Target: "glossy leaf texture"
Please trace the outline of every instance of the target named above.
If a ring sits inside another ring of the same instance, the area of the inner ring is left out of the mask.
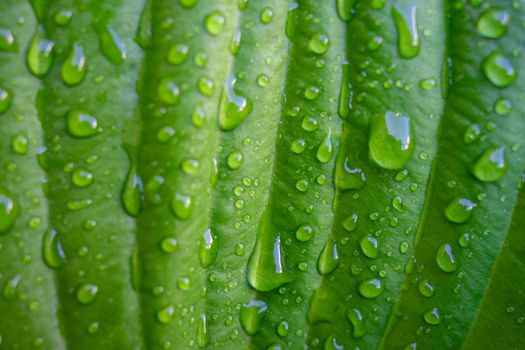
[[[521,0],[261,0],[118,0],[96,1],[58,0],[4,0],[0,2],[0,260],[0,349],[405,349],[525,349],[524,169],[525,91],[524,37],[525,3]]]

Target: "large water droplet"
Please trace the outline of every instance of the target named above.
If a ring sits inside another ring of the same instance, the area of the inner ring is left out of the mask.
[[[231,170],[235,170],[239,168],[242,164],[244,160],[243,154],[238,150],[236,150],[231,152],[228,156],[226,160],[226,162],[228,166]]]
[[[475,163],[472,169],[472,172],[475,177],[481,181],[486,182],[491,182],[499,180],[507,171],[507,165],[505,161],[505,146],[499,147],[491,147],[485,150]]]
[[[338,16],[344,21],[348,21],[352,18],[352,14],[354,3],[355,5],[356,0],[337,0],[336,4]]]
[[[95,27],[99,40],[101,50],[105,57],[112,63],[118,65],[122,64],[127,58],[127,50],[124,42],[115,30],[108,25],[109,18],[103,16],[102,19],[98,21]]]
[[[356,308],[352,308],[348,310],[347,317],[350,321],[351,322],[353,327],[353,331],[352,333],[353,337],[357,339],[363,337],[366,333],[366,328],[361,311]]]
[[[321,163],[325,163],[329,162],[332,158],[334,152],[334,148],[332,144],[332,138],[330,130],[325,136],[321,142],[317,150],[316,156],[317,160],[321,162]]]
[[[383,115],[376,115],[371,118],[370,134],[369,139],[369,150],[371,158],[380,166],[386,169],[400,169],[411,159],[415,146],[411,122],[408,116],[388,111]]]
[[[18,206],[11,195],[4,189],[0,188],[0,234],[4,234],[8,232],[13,226],[15,222],[17,215],[18,217],[19,210]]]
[[[384,288],[383,285],[379,279],[370,279],[362,281],[358,284],[358,290],[361,295],[366,298],[375,298],[379,296],[382,292]]]
[[[417,56],[420,50],[420,41],[417,24],[416,15],[416,6],[412,4],[406,7],[397,4],[392,7],[392,16],[393,16],[397,31],[398,50],[401,57],[406,58],[413,58]]]
[[[439,311],[436,307],[434,307],[424,313],[423,317],[425,321],[426,322],[431,325],[437,325],[441,323],[442,321]]]
[[[298,241],[305,242],[311,240],[314,234],[314,230],[313,229],[310,225],[304,224],[299,227],[296,231],[296,237]]]
[[[207,32],[212,35],[216,36],[222,33],[224,30],[226,22],[226,18],[224,14],[220,11],[219,10],[215,10],[205,17],[205,27]]]
[[[363,237],[360,241],[360,247],[364,255],[372,259],[377,259],[379,255],[379,246],[378,241],[375,237],[369,236],[368,235]]]
[[[448,273],[456,271],[458,267],[458,263],[454,255],[452,248],[449,244],[442,244],[438,249],[436,256],[436,261],[441,270]]]
[[[47,39],[43,26],[39,26],[32,39],[27,54],[27,65],[32,74],[38,77],[42,77],[48,73],[52,65],[54,58],[54,42]]]
[[[268,308],[265,302],[261,300],[252,300],[247,303],[241,306],[240,315],[240,321],[243,328],[248,335],[254,335],[259,331],[266,312]]]
[[[89,186],[93,181],[93,174],[87,170],[83,168],[78,168],[72,173],[71,180],[74,185],[78,187],[83,188]]]
[[[227,131],[233,129],[243,122],[246,117],[251,113],[253,106],[251,100],[235,92],[236,76],[232,73],[225,82],[224,88],[221,100],[221,104],[219,118],[219,123],[222,130]]]
[[[7,28],[0,27],[0,51],[16,52],[18,49],[18,44],[16,38],[11,30]]]
[[[173,65],[180,65],[186,62],[188,55],[189,51],[189,47],[187,44],[181,43],[176,43],[172,45],[168,51],[167,58],[168,62]]]
[[[324,54],[329,48],[330,42],[329,38],[326,34],[322,33],[316,33],[311,36],[311,37],[308,43],[308,47],[309,51],[310,51],[317,54]]]
[[[317,266],[318,270],[321,275],[326,275],[330,273],[336,269],[338,265],[339,261],[339,255],[336,242],[333,238],[329,238],[326,242],[322,250],[318,259]]]
[[[504,88],[508,86],[514,82],[517,78],[517,73],[510,60],[498,51],[494,51],[487,57],[483,60],[482,65],[482,69],[485,75],[492,84],[498,87]]]
[[[485,37],[494,39],[499,38],[505,34],[507,30],[510,20],[510,16],[508,12],[502,9],[494,8],[490,8],[481,14],[477,24],[477,28],[480,34]]]
[[[98,286],[93,284],[83,284],[76,289],[76,293],[75,293],[77,301],[82,304],[87,304],[85,305],[92,303],[95,299],[98,293]]]
[[[0,88],[0,115],[1,115],[7,111],[10,107],[12,103],[13,98],[13,94],[8,90],[1,87]]]
[[[204,233],[200,241],[199,252],[199,260],[202,267],[206,268],[212,264],[216,260],[218,252],[218,247],[217,242],[214,238],[209,228]]]
[[[58,269],[65,265],[67,259],[62,247],[58,234],[56,230],[51,228],[51,229],[46,230],[43,240],[43,257],[46,264],[51,268]]]
[[[88,138],[93,136],[98,133],[98,122],[96,118],[88,112],[81,110],[71,110],[67,115],[67,130],[70,135],[74,137],[81,138]]]
[[[61,73],[62,79],[67,85],[74,86],[80,84],[84,79],[86,74],[87,66],[87,62],[83,46],[78,43],[74,43],[69,55],[63,63]]]
[[[464,223],[470,219],[473,210],[476,206],[476,204],[472,202],[468,199],[459,197],[456,197],[448,204],[445,210],[445,216],[452,222],[460,224]]]

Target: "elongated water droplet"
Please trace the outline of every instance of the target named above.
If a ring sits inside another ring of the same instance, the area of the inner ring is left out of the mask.
[[[224,88],[221,100],[221,104],[219,118],[219,123],[222,130],[227,131],[232,130],[244,121],[247,116],[251,113],[253,106],[251,100],[235,92],[236,76],[232,73],[225,82]]]
[[[148,181],[145,187],[145,193],[148,199],[153,203],[157,205],[161,204],[162,203],[162,199],[160,194],[163,184],[164,186],[165,181],[164,177],[163,177],[159,175],[155,175]]]
[[[377,239],[371,236],[364,236],[359,243],[359,244],[364,255],[371,259],[377,259],[379,256],[379,244],[377,241]]]
[[[329,238],[326,242],[320,255],[318,259],[317,266],[318,271],[322,275],[326,275],[330,273],[336,269],[339,263],[339,255],[337,245],[335,239]]]
[[[78,43],[74,43],[71,52],[64,62],[62,66],[61,75],[62,79],[67,85],[74,86],[80,84],[84,79],[86,74],[87,68],[87,62],[83,46]]]
[[[123,206],[126,212],[130,215],[134,217],[138,216],[141,210],[144,197],[143,185],[142,180],[140,176],[137,171],[137,168],[134,161],[132,161],[130,156],[131,164],[122,189],[121,196]]]
[[[13,95],[10,91],[1,87],[0,88],[0,115],[4,114],[11,106],[12,105]]]
[[[450,273],[456,271],[458,267],[458,263],[454,255],[452,248],[449,244],[442,244],[438,249],[436,256],[436,260],[438,265],[442,271]]]
[[[124,42],[115,30],[108,25],[109,18],[104,17],[99,21],[98,21],[95,27],[99,40],[101,50],[105,57],[112,63],[116,65],[123,64],[127,57],[127,50]]]
[[[218,245],[211,232],[208,228],[204,233],[200,241],[199,254],[199,260],[202,267],[206,268],[212,264],[216,260],[218,252]]]
[[[352,93],[351,84],[349,80],[350,72],[350,65],[345,61],[342,66],[342,76],[339,97],[338,112],[339,116],[343,119],[347,118],[352,108]]]
[[[415,147],[413,132],[410,119],[408,116],[388,111],[383,115],[376,115],[371,118],[370,134],[369,139],[369,147],[370,157],[380,166],[386,169],[400,169],[410,160],[414,151]]]
[[[317,150],[316,156],[317,160],[321,162],[322,163],[326,163],[330,161],[332,159],[334,151],[334,148],[332,144],[332,138],[330,130],[325,136],[321,142]]]
[[[419,290],[422,295],[428,298],[433,296],[434,294],[434,287],[427,281],[429,280],[424,280],[419,283]]]
[[[3,297],[7,300],[13,300],[17,298],[18,292],[17,288],[21,280],[21,276],[20,275],[16,275],[10,279],[6,281],[3,290]]]
[[[485,150],[475,163],[472,169],[472,172],[475,177],[481,181],[486,182],[491,182],[499,180],[506,173],[507,169],[507,165],[505,161],[505,146],[499,147],[491,147]]]
[[[39,26],[31,41],[27,54],[27,65],[32,74],[38,77],[42,77],[48,73],[53,63],[54,57],[54,47],[55,45],[53,41],[47,39],[43,26]]]
[[[354,213],[343,220],[342,225],[345,230],[349,232],[351,232],[355,231],[357,227],[358,215],[355,213]]]
[[[363,188],[366,182],[366,177],[362,169],[358,168],[353,168],[350,164],[349,158],[346,157],[342,167],[339,161],[336,165],[336,174],[335,179],[336,185],[339,189],[343,190],[355,189],[359,189]]]
[[[51,228],[51,229],[46,230],[43,240],[43,257],[46,264],[51,268],[58,269],[64,266],[67,260],[60,241],[59,236],[56,230]]]
[[[423,317],[425,321],[426,322],[431,325],[437,325],[441,323],[442,319],[438,309],[435,307],[424,313]]]
[[[401,57],[410,59],[416,57],[420,50],[420,41],[417,24],[416,15],[416,5],[410,5],[405,7],[395,3],[392,9],[392,16],[393,16],[397,31],[398,50]]]
[[[235,56],[237,55],[240,49],[241,45],[241,38],[242,32],[238,29],[233,33],[232,38],[230,44],[230,53]]]
[[[0,27],[0,51],[15,52],[18,50],[18,44],[16,38],[11,30],[7,28]]]
[[[240,312],[240,321],[243,328],[248,335],[254,335],[260,330],[262,322],[268,309],[268,308],[265,302],[261,300],[252,300],[247,303],[242,305]]]
[[[495,8],[491,8],[482,13],[477,23],[477,28],[480,34],[485,37],[495,39],[502,37],[506,33],[510,20],[510,16],[508,12],[502,9]]]
[[[71,110],[67,115],[67,130],[70,135],[74,137],[81,138],[88,138],[93,136],[98,133],[98,122],[96,118],[88,112],[81,110]]]
[[[203,313],[198,317],[197,324],[197,342],[198,346],[202,348],[206,348],[209,344],[211,338],[209,333],[208,330],[207,318],[205,313]]]
[[[353,327],[352,336],[357,339],[363,337],[366,333],[366,328],[361,311],[359,309],[355,308],[351,308],[347,313],[347,317],[350,321],[351,322]]]
[[[83,284],[76,289],[76,298],[78,302],[82,304],[87,304],[85,305],[92,303],[95,299],[98,293],[98,286],[94,284]]]
[[[334,335],[330,335],[326,340],[324,344],[324,350],[344,350],[344,346],[342,344],[338,343],[338,341]]]
[[[29,147],[29,139],[28,139],[26,134],[25,133],[21,133],[14,136],[13,137],[11,143],[11,147],[14,152],[21,155],[25,155],[28,153]]]
[[[226,162],[228,166],[231,170],[235,170],[239,168],[242,164],[244,159],[243,155],[240,150],[236,150],[231,152],[228,156],[226,160]]]
[[[17,204],[7,190],[0,188],[0,234],[4,234],[10,231],[11,227],[12,228],[19,213],[19,208]]]
[[[379,296],[382,292],[384,288],[383,285],[379,279],[370,279],[362,281],[358,284],[358,290],[361,295],[366,298],[375,298]]]
[[[352,18],[352,14],[354,3],[355,5],[356,0],[337,0],[336,4],[338,16],[344,21],[348,21]]]
[[[494,51],[482,61],[482,69],[485,75],[490,82],[494,85],[498,87],[503,88],[508,86],[514,82],[517,78],[518,73],[516,71],[510,60],[498,51]]]
[[[445,217],[452,222],[460,224],[467,222],[470,218],[472,214],[473,210],[476,206],[476,204],[466,198],[456,197],[448,204],[445,210]]]
[[[224,30],[226,22],[226,18],[224,14],[220,11],[219,10],[215,10],[205,17],[205,28],[208,33],[214,36],[221,34]]]
[[[263,24],[267,24],[271,22],[273,18],[274,15],[274,11],[272,7],[268,6],[264,8],[263,9],[260,14],[260,19]]]
[[[171,204],[171,208],[176,217],[181,220],[187,220],[191,215],[193,207],[193,201],[192,196],[181,193],[176,193],[173,197]]]

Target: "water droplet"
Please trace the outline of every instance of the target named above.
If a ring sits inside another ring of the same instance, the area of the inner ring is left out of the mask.
[[[329,49],[330,43],[329,37],[326,34],[322,33],[314,33],[309,40],[308,45],[308,49],[312,52],[318,54],[324,54]]]
[[[510,16],[508,12],[502,9],[495,8],[491,8],[482,13],[477,23],[477,28],[480,34],[485,37],[495,39],[499,38],[505,34],[507,30],[510,20]]]
[[[353,331],[352,333],[353,337],[357,339],[363,337],[366,333],[366,328],[361,311],[355,308],[350,308],[347,313],[347,317],[350,321],[351,322],[353,327]]]
[[[232,37],[230,44],[230,53],[235,56],[237,55],[240,49],[241,45],[241,37],[242,33],[241,31],[237,29],[233,34]]]
[[[470,144],[478,140],[481,135],[481,131],[480,127],[476,124],[470,124],[465,131],[463,138],[464,143],[466,144]]]
[[[8,90],[1,87],[0,88],[0,115],[1,115],[7,111],[10,107],[12,103],[13,98],[13,94]]]
[[[426,90],[431,90],[437,87],[438,86],[438,82],[433,78],[429,78],[421,80],[420,79],[419,85],[421,89]]]
[[[176,133],[175,129],[173,127],[169,126],[165,126],[158,130],[157,135],[157,140],[161,143],[169,143],[174,137]]]
[[[366,177],[362,169],[358,168],[354,168],[350,166],[348,157],[346,157],[342,167],[339,163],[336,166],[336,185],[339,189],[343,190],[355,189],[359,189],[363,188],[366,182]]]
[[[301,179],[297,181],[295,186],[297,190],[301,192],[305,192],[308,190],[309,186],[309,181],[306,179]]]
[[[60,241],[59,236],[56,230],[52,229],[47,229],[44,235],[43,242],[43,257],[46,264],[51,268],[58,269],[64,266],[67,260]]]
[[[81,138],[88,138],[93,136],[98,133],[98,122],[96,118],[88,112],[81,110],[71,110],[67,115],[67,130],[70,135],[74,137]]]
[[[189,46],[183,43],[176,43],[172,45],[168,51],[167,58],[168,62],[173,65],[180,65],[186,62],[188,56],[189,50]]]
[[[219,118],[219,122],[221,129],[225,131],[232,130],[244,121],[247,116],[251,113],[253,106],[251,100],[241,95],[235,91],[235,86],[237,78],[234,74],[230,74],[228,78],[225,82],[224,88],[221,100],[221,104]]]
[[[300,154],[304,151],[306,147],[306,143],[304,139],[295,139],[291,145],[291,151],[296,154]]]
[[[216,36],[222,33],[224,30],[226,22],[226,18],[224,14],[220,11],[219,10],[215,10],[205,17],[205,27],[207,32],[212,35]]]
[[[95,299],[98,293],[98,286],[93,284],[83,284],[76,289],[76,298],[79,303],[87,305],[88,304],[92,303]]]
[[[181,5],[183,7],[187,9],[192,8],[197,4],[198,0],[179,0],[179,2]]]
[[[416,18],[416,5],[410,5],[407,7],[403,7],[398,4],[394,4],[392,8],[392,16],[393,16],[397,31],[398,50],[401,57],[410,59],[416,57],[420,50],[420,42]]]
[[[178,248],[178,241],[173,237],[166,237],[161,241],[160,246],[161,250],[165,253],[169,253],[167,254],[174,253]]]
[[[345,21],[349,21],[352,17],[353,7],[355,3],[356,0],[337,0],[336,4],[337,8],[337,13],[341,20]]]
[[[141,210],[144,197],[144,193],[142,180],[137,170],[136,162],[130,151],[128,151],[128,154],[131,164],[121,191],[121,198],[125,211],[130,215],[134,217],[138,216]]]
[[[375,35],[373,38],[368,41],[367,45],[367,49],[372,52],[377,51],[382,45],[384,41],[383,37]]]
[[[218,246],[216,241],[214,238],[209,228],[204,233],[200,241],[199,254],[199,259],[200,263],[203,268],[207,268],[216,260],[218,252]]]
[[[277,332],[280,337],[285,337],[288,335],[289,331],[289,326],[287,321],[283,320],[281,321],[280,321],[277,327]]]
[[[470,240],[471,238],[469,233],[465,233],[459,237],[458,241],[459,245],[463,248],[467,248],[469,246]]]
[[[266,312],[268,308],[265,302],[261,300],[252,300],[247,303],[242,305],[240,312],[240,321],[243,328],[248,335],[254,335],[259,331]]]
[[[325,136],[321,142],[317,150],[316,157],[318,161],[322,163],[326,163],[330,161],[331,160],[333,156],[334,150],[332,143],[332,138],[330,130]]]
[[[53,63],[54,57],[54,42],[47,39],[46,34],[42,26],[39,26],[31,41],[27,54],[27,65],[32,74],[38,77],[42,77],[48,73]]]
[[[304,224],[299,227],[296,231],[296,237],[298,241],[304,242],[308,241],[312,239],[314,234],[314,231],[312,227],[306,224]]]
[[[452,247],[448,244],[442,244],[438,249],[436,257],[437,264],[443,271],[448,273],[456,271],[458,267],[458,263],[453,253]]]
[[[0,188],[0,234],[4,234],[8,232],[12,228],[19,213],[19,208],[18,206],[10,194],[4,189]]]
[[[18,294],[17,288],[21,280],[21,276],[20,275],[16,275],[10,279],[6,281],[3,290],[3,297],[7,300],[15,300]]]
[[[271,22],[273,18],[274,14],[274,12],[272,8],[270,7],[266,7],[261,11],[260,15],[260,19],[262,23],[267,24]]]
[[[426,322],[431,325],[437,325],[441,323],[442,321],[441,317],[437,308],[435,307],[429,310],[424,313],[423,317],[425,321]]]
[[[318,87],[311,85],[307,85],[305,89],[303,94],[305,99],[310,101],[314,100],[318,98],[320,94],[320,90]]]
[[[507,169],[507,165],[505,161],[505,146],[499,147],[490,147],[485,150],[477,160],[472,168],[472,172],[475,177],[479,180],[485,182],[491,182],[499,180],[506,173]]]
[[[156,316],[157,321],[162,324],[166,324],[170,323],[173,319],[175,315],[175,309],[173,305],[170,305],[157,311]]]
[[[171,208],[176,217],[181,220],[187,220],[190,216],[192,212],[193,206],[193,200],[191,196],[180,193],[176,193],[173,197],[171,204]]]
[[[212,79],[209,78],[205,76],[203,76],[199,78],[197,85],[198,89],[201,93],[203,95],[208,97],[213,95],[215,89],[215,85]]]
[[[466,222],[470,219],[473,210],[476,206],[476,204],[472,202],[468,199],[459,197],[455,197],[447,206],[445,210],[445,217],[452,222],[460,224]]]
[[[78,168],[80,169],[75,170],[72,175],[71,178],[72,183],[76,186],[81,188],[89,186],[93,181],[93,177],[94,178],[92,173],[83,168]]]
[[[73,16],[73,12],[71,10],[63,9],[58,11],[54,14],[53,19],[56,25],[62,27],[63,27],[67,26],[70,22]]]
[[[185,276],[181,276],[178,280],[177,283],[177,287],[181,290],[186,291],[190,289],[191,287],[191,281],[189,277]]]
[[[194,106],[192,113],[192,122],[195,127],[199,128],[203,126],[206,123],[207,117],[206,113],[202,105],[202,104],[199,103]]]
[[[21,133],[14,136],[13,137],[11,143],[11,147],[14,152],[20,155],[25,155],[28,153],[29,147],[29,141],[26,134],[25,133]]]
[[[228,156],[226,161],[228,166],[231,170],[235,170],[239,168],[242,165],[244,158],[240,150],[236,150],[231,152]]]
[[[158,95],[160,100],[165,103],[169,105],[176,105],[179,103],[180,89],[176,83],[169,78],[163,78],[159,84],[158,89]]]
[[[369,150],[371,158],[380,166],[386,169],[400,169],[411,159],[415,146],[411,122],[408,116],[388,111],[383,115],[376,115],[371,118],[371,123],[369,141]]]
[[[62,66],[61,75],[62,79],[67,85],[74,86],[80,84],[84,79],[86,74],[87,64],[83,46],[77,43],[74,43],[71,52],[64,62]]]
[[[257,84],[261,87],[266,87],[269,82],[270,78],[265,74],[259,74],[257,78]]]
[[[162,203],[162,199],[160,194],[162,187],[165,182],[165,178],[159,175],[155,175],[148,181],[145,188],[145,192],[149,200],[153,203],[157,205],[159,205]]]
[[[345,230],[349,232],[354,232],[357,227],[357,223],[358,217],[356,213],[354,213],[343,220],[342,225]]]
[[[424,280],[419,283],[419,290],[422,295],[426,297],[432,297],[434,294],[434,287],[427,281],[429,280]]]
[[[379,255],[379,247],[377,239],[371,236],[364,236],[360,241],[360,247],[364,255],[372,259],[377,259]]]
[[[341,344],[339,344],[335,336],[334,335],[330,335],[326,340],[324,344],[324,350],[344,350],[344,346]]]
[[[7,28],[4,28],[0,27],[0,51],[15,52],[18,50],[18,44],[16,38],[11,30]]]
[[[194,176],[199,174],[200,164],[198,160],[194,159],[184,159],[181,164],[181,170],[187,175]]]
[[[302,121],[302,128],[307,131],[311,132],[316,130],[319,128],[319,124],[317,120],[313,117],[305,116]]]
[[[127,50],[124,42],[115,30],[108,25],[109,19],[104,16],[101,20],[98,21],[95,27],[99,40],[101,50],[104,56],[112,63],[118,65],[123,64],[127,57]]]
[[[492,84],[498,87],[503,88],[508,86],[514,82],[517,78],[517,73],[512,64],[511,61],[498,51],[494,51],[487,57],[483,60],[482,64],[482,68],[485,75]]]
[[[199,347],[204,348],[208,347],[209,344],[211,339],[208,329],[207,318],[205,313],[202,313],[198,319],[197,322],[198,322],[197,327],[197,343]]]
[[[317,266],[318,270],[321,275],[326,275],[330,273],[336,269],[339,263],[339,255],[336,242],[333,238],[329,238],[326,242],[320,255],[318,259]]]
[[[504,98],[500,98],[495,102],[494,106],[494,110],[498,115],[503,116],[508,115],[512,110],[512,106],[513,108],[512,102],[509,100]]]
[[[362,281],[358,284],[358,290],[361,295],[366,298],[375,298],[379,296],[382,292],[384,288],[383,285],[379,279],[370,279]]]

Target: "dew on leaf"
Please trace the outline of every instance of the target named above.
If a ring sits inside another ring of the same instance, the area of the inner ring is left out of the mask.
[[[371,236],[368,235],[363,237],[360,241],[360,247],[364,255],[371,259],[377,259],[379,256],[379,247],[378,240],[375,238]]]
[[[252,101],[248,98],[241,95],[235,90],[235,86],[237,78],[234,74],[230,74],[228,78],[225,82],[224,88],[221,100],[219,119],[219,123],[222,130],[228,131],[233,129],[242,123],[251,112],[253,108]]]
[[[467,222],[470,218],[472,214],[473,210],[477,205],[468,199],[459,197],[455,197],[452,201],[450,201],[445,210],[445,215],[449,221],[460,224]]]
[[[360,310],[356,308],[352,308],[348,310],[347,315],[348,320],[351,322],[352,326],[352,335],[355,339],[362,338],[366,333],[366,327],[364,321],[363,316]]]
[[[216,259],[218,254],[218,249],[217,240],[213,236],[210,229],[207,229],[202,236],[200,240],[199,247],[199,260],[202,267],[205,268],[209,267]]]
[[[173,319],[175,315],[175,309],[173,305],[169,305],[169,306],[163,308],[157,311],[156,316],[157,321],[162,324],[166,324],[170,323]]]
[[[83,168],[79,168],[72,173],[71,180],[74,185],[81,188],[89,186],[93,181],[94,178],[92,173],[87,170]]]
[[[77,301],[82,304],[86,305],[92,303],[95,299],[98,293],[98,286],[94,284],[83,284],[77,288],[75,293]]]
[[[205,28],[208,33],[214,36],[221,34],[224,30],[226,23],[226,18],[224,14],[220,11],[219,10],[215,10],[205,17]]]
[[[178,242],[175,237],[166,237],[161,241],[160,246],[161,250],[165,253],[172,253],[178,250]]]
[[[157,91],[159,99],[163,102],[169,105],[177,105],[179,102],[180,93],[180,89],[178,85],[174,81],[169,78],[165,78],[160,81]]]
[[[32,74],[38,77],[43,77],[48,73],[53,63],[54,57],[54,42],[48,39],[42,26],[39,26],[31,41],[27,54],[27,65]]]
[[[18,44],[16,38],[11,30],[7,28],[1,27],[0,28],[0,51],[11,52],[16,52],[18,49]]]
[[[227,166],[232,170],[240,169],[239,168],[242,164],[244,160],[243,154],[239,150],[235,150],[230,153],[227,158],[226,160]]]
[[[4,234],[10,231],[11,227],[12,228],[19,213],[19,208],[17,204],[11,195],[8,191],[0,187],[0,234]]]
[[[502,37],[506,33],[510,20],[510,16],[508,12],[502,9],[496,8],[491,8],[482,13],[477,23],[477,28],[480,34],[485,37],[495,39]]]
[[[167,59],[170,64],[175,65],[180,65],[186,62],[188,55],[189,51],[189,47],[187,44],[181,43],[174,43],[169,49],[167,55]]]
[[[375,298],[379,296],[382,292],[384,288],[384,287],[380,280],[378,279],[370,279],[359,282],[358,286],[358,290],[361,296],[365,297],[366,298]]]
[[[264,301],[260,300],[251,300],[247,303],[242,305],[239,314],[240,321],[241,325],[245,331],[249,335],[253,335],[257,333],[260,329],[264,318],[268,309],[267,305]]]
[[[64,266],[67,260],[66,256],[63,250],[59,236],[56,230],[51,228],[47,230],[44,234],[42,249],[43,249],[43,257],[44,261],[49,267],[54,269],[58,269]]]
[[[508,86],[514,82],[517,78],[518,73],[517,72],[509,59],[502,54],[502,53],[498,51],[494,51],[482,61],[482,69],[485,75],[490,82],[497,87],[504,88]]]
[[[11,91],[0,87],[0,115],[4,114],[7,110],[11,107],[13,99],[13,95]]]
[[[506,172],[508,167],[505,160],[505,146],[499,147],[490,147],[484,151],[481,155],[477,160],[472,168],[472,172],[475,177],[479,180],[485,182],[493,182],[499,180]]]
[[[192,196],[177,192],[173,196],[171,204],[171,209],[174,214],[178,219],[183,220],[187,220],[190,216],[192,212],[193,206],[193,201]]]
[[[53,17],[55,24],[61,27],[65,27],[66,26],[70,23],[73,16],[73,12],[67,9],[63,9],[56,12]]]
[[[431,325],[437,325],[441,323],[442,319],[438,309],[435,307],[425,312],[423,316],[425,322]]]
[[[319,256],[317,263],[317,269],[321,275],[326,275],[334,271],[337,267],[339,263],[339,255],[336,241],[332,238],[329,238],[326,242]]]
[[[509,99],[501,98],[496,101],[494,105],[494,109],[495,113],[501,116],[503,116],[507,115],[512,111],[512,107],[513,107],[512,103]]]
[[[436,257],[436,261],[441,270],[445,272],[450,273],[456,271],[458,267],[458,263],[454,255],[452,248],[449,244],[442,244],[437,251]]]
[[[201,313],[197,320],[197,336],[196,334],[197,341],[197,345],[201,348],[205,348],[209,345],[211,338],[208,328],[207,318],[205,313]]]
[[[314,232],[313,228],[309,225],[305,224],[303,225],[302,225],[297,229],[295,234],[298,241],[305,242],[310,240],[313,238]]]
[[[393,16],[397,31],[397,36],[398,50],[401,57],[409,59],[417,56],[420,50],[420,41],[417,22],[417,15],[416,6],[412,4],[406,7],[402,6],[399,4],[394,4],[392,7],[392,16]]]
[[[274,10],[270,7],[268,6],[264,8],[263,9],[260,14],[260,19],[262,23],[267,24],[271,22],[273,18],[274,14]]]
[[[332,139],[331,132],[328,132],[324,137],[319,146],[317,150],[316,157],[318,161],[322,163],[326,163],[330,161],[332,158],[334,152],[334,148],[332,144]]]
[[[330,42],[329,38],[326,34],[322,33],[314,33],[309,40],[308,45],[308,50],[316,54],[324,54],[329,48]]]
[[[75,110],[77,109],[69,111],[66,117],[67,121],[67,130],[70,135],[74,137],[81,138],[88,138],[94,136],[98,133],[98,122],[96,118],[88,112],[81,110]]]
[[[78,43],[74,43],[70,53],[65,60],[62,66],[61,73],[62,80],[68,85],[73,86],[80,84],[84,79],[86,74],[87,68],[87,62],[83,46]]]

